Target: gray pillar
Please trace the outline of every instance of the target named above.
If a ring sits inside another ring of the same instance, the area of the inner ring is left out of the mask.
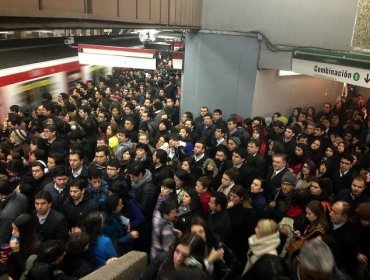
[[[197,33],[188,33],[186,37],[186,45],[184,71],[184,82],[182,100],[182,112],[189,111],[193,112],[196,117],[198,115],[200,106],[205,105],[211,110],[218,108],[223,109],[224,120],[232,113],[237,113],[244,117],[250,117],[253,101],[257,69],[258,47],[258,43],[256,38],[225,34]]]

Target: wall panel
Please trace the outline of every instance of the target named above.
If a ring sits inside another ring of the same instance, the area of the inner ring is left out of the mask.
[[[169,0],[169,24],[171,25],[175,25],[176,23],[176,2],[178,1],[174,0]]]
[[[150,0],[137,0],[137,16],[138,20],[141,20],[146,21],[150,19]]]
[[[83,0],[68,1],[52,0],[42,0],[41,3],[41,9],[47,11],[63,11],[63,13],[69,13],[67,12],[76,13],[85,13],[85,1]]]
[[[117,8],[117,0],[92,0],[92,14],[95,15],[109,18],[113,16],[116,17],[118,13]]]
[[[1,11],[4,10],[15,9],[19,11],[17,12],[28,11],[35,11],[39,10],[39,1],[37,0],[15,0],[11,1],[7,0],[0,0],[0,14],[6,15],[6,13],[3,14]]]
[[[161,0],[161,6],[160,10],[161,14],[160,23],[163,24],[169,24],[169,0]]]
[[[182,0],[176,0],[175,3],[176,3],[175,6],[175,11],[176,9],[175,16],[175,24],[177,25],[181,25],[181,19],[182,13],[181,15],[182,4]]]
[[[95,27],[99,26],[99,22],[93,22],[96,20],[104,20],[104,24],[105,28],[110,21],[118,22],[116,21],[138,24],[149,24],[148,28],[150,28],[150,24],[161,24],[165,26],[191,26],[200,27],[201,8],[202,6],[202,0],[62,0],[16,0],[12,1],[6,0],[0,0],[0,16],[13,17],[25,17],[24,21],[14,23],[10,22],[0,27],[0,29],[7,30],[11,26],[17,26],[14,28],[22,28],[26,29],[30,27],[35,28],[48,26],[51,28],[63,28],[63,24],[67,26],[75,26],[78,28],[80,22],[82,28],[88,28],[90,25]],[[46,20],[38,21],[33,21],[32,18],[41,18]],[[68,19],[77,20],[70,23]],[[57,22],[53,19],[61,19]]]
[[[161,19],[161,0],[151,0],[150,5],[150,19],[156,22],[160,23]]]
[[[135,19],[137,19],[137,0],[119,0],[119,17],[130,20]]]

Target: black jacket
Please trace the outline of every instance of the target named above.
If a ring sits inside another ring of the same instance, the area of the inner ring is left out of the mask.
[[[167,178],[173,178],[173,173],[169,166],[163,165],[157,168],[153,167],[152,170],[152,179],[154,184],[158,186],[160,186],[163,180]]]
[[[242,265],[244,265],[246,261],[246,257],[247,257],[246,253],[248,250],[249,245],[248,244],[248,237],[254,233],[254,223],[252,209],[245,208],[241,205],[237,205],[227,210],[229,214],[231,224],[232,238],[231,243],[229,247],[234,253]]]
[[[34,210],[33,215],[34,221],[38,232],[40,233],[41,241],[52,240],[57,239],[66,242],[69,236],[68,233],[68,226],[67,221],[64,215],[53,209],[51,209],[46,219],[43,224],[40,224],[36,213]]]
[[[353,276],[354,275],[357,262],[356,256],[357,254],[358,234],[349,222],[346,222],[344,225],[336,229],[337,230],[332,229],[329,234],[328,234],[323,237],[323,241],[326,242],[332,251],[337,265],[340,269],[345,271],[349,275]]]
[[[289,277],[288,270],[282,258],[274,255],[269,254],[265,254],[257,260],[257,261],[247,273],[242,276],[241,279],[246,280],[271,280],[275,279],[284,280],[290,280],[291,278]]]
[[[271,166],[268,172],[266,179],[266,183],[265,188],[264,188],[270,199],[274,199],[273,198],[277,191],[281,186],[281,182],[282,178],[287,171],[288,173],[288,169],[286,167],[272,178],[271,177],[274,171]]]
[[[226,209],[218,212],[212,213],[208,215],[207,221],[213,232],[219,236],[222,241],[223,242],[228,245],[231,243],[232,234],[231,229],[231,223],[228,211]]]
[[[76,205],[70,196],[66,201],[65,201],[62,212],[65,216],[67,220],[69,228],[76,227],[82,227],[85,218],[88,214],[99,210],[99,204],[94,201],[89,194],[85,191],[84,196],[82,201]]]

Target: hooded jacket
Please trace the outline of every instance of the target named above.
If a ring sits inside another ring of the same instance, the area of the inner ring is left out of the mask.
[[[152,214],[156,203],[159,192],[159,188],[153,184],[152,179],[152,175],[150,171],[146,170],[144,174],[138,183],[132,182],[132,193],[133,197],[137,203],[139,208],[143,212],[144,216],[147,221],[151,221]]]

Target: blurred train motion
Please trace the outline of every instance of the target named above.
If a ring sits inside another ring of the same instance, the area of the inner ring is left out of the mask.
[[[35,53],[30,49],[22,52],[23,54],[15,52],[7,57],[9,66],[12,62],[21,64],[24,57],[29,58],[36,63],[0,69],[0,119],[1,121],[12,104],[34,106],[41,102],[43,93],[50,93],[55,99],[58,94],[62,92],[71,94],[75,86],[76,81],[84,81],[91,80],[97,82],[100,77],[105,77],[112,72],[112,67],[108,67],[97,65],[87,65],[79,63],[79,57],[74,55],[69,54],[63,58],[39,62],[43,55],[39,51]],[[104,42],[110,45],[114,45],[123,46],[134,49],[144,48],[149,49],[156,50],[156,57],[159,62],[166,58],[171,60],[171,67],[178,69],[183,69],[184,49],[184,42],[175,42],[171,36],[170,42],[145,42],[145,44],[140,44],[138,35],[129,34],[121,38],[121,37]],[[53,53],[64,52],[66,47],[69,50],[73,49],[63,44],[63,46],[58,46],[47,50],[45,54],[52,57]],[[158,69],[162,67],[158,62],[157,64]]]
[[[9,107],[14,104],[23,105],[28,105],[33,106],[40,102],[42,93],[48,92],[54,97],[61,92],[71,93],[75,86],[75,82],[79,80],[85,81],[90,80],[97,81],[99,77],[106,76],[107,70],[104,66],[81,65],[77,56],[68,58],[54,60],[15,67],[0,70],[0,113],[3,117],[7,112]]]

